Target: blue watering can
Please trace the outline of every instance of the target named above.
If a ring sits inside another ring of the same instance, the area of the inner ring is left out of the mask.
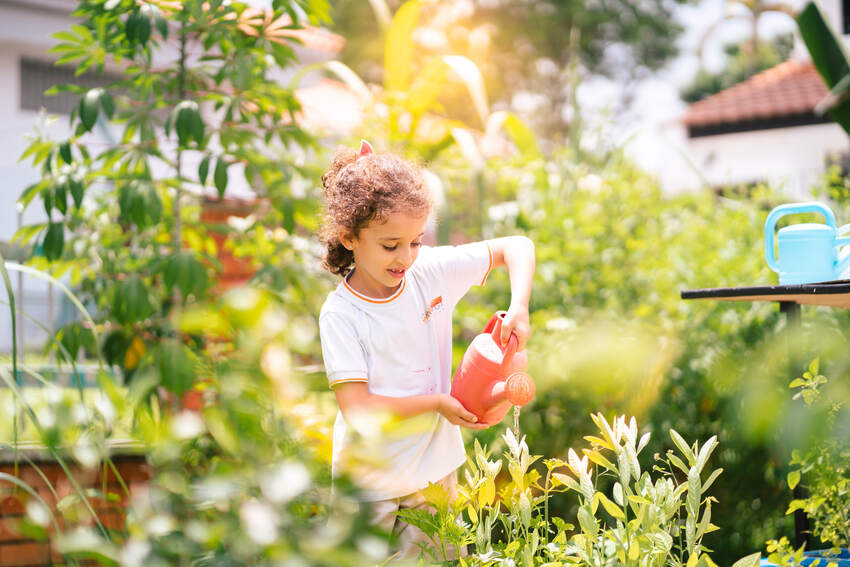
[[[850,223],[837,229],[833,212],[823,204],[816,202],[782,204],[771,211],[765,222],[765,252],[767,263],[772,270],[778,273],[780,285],[811,283],[850,278],[850,247],[842,249],[839,254],[839,248],[850,243],[850,237],[839,238],[839,234],[850,230]],[[779,230],[777,240],[778,246],[774,248],[774,235],[776,222],[785,215],[811,212],[821,213],[827,224],[811,223],[804,223],[787,226]]]

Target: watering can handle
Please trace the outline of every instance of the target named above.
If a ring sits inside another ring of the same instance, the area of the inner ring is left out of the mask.
[[[503,319],[507,312],[505,311],[496,311],[486,325],[482,333],[488,334],[486,333],[491,333],[494,328],[496,324],[499,320]]]
[[[504,316],[507,312],[502,311],[495,313],[485,328],[485,333],[489,332],[493,340],[500,348],[503,354],[503,360],[502,365],[505,366],[513,357],[518,347],[518,340],[515,334],[511,332],[507,345],[501,346],[501,329]]]
[[[834,213],[827,206],[815,201],[800,203],[792,203],[778,206],[771,211],[765,222],[765,255],[768,264],[773,271],[779,272],[780,270],[776,257],[775,246],[775,226],[778,220],[783,216],[790,214],[813,212],[820,213],[824,218],[827,225],[834,229],[836,228]]]

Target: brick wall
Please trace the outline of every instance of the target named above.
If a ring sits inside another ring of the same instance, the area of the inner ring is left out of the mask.
[[[7,482],[0,480],[0,567],[36,567],[65,565],[63,558],[51,548],[52,528],[48,531],[47,539],[38,541],[21,534],[21,519],[26,514],[25,507],[30,495]],[[123,531],[125,523],[125,514],[128,498],[112,471],[108,469],[104,477],[101,466],[94,470],[86,470],[73,466],[71,470],[74,477],[81,486],[102,491],[105,479],[107,494],[111,496],[110,500],[89,498],[102,524],[109,530]],[[61,467],[54,461],[43,461],[35,463],[56,491],[55,496],[36,469],[24,462],[19,461],[16,476],[33,488],[53,510],[61,528],[65,523],[61,514],[56,511],[56,503],[75,491]],[[151,470],[143,456],[115,456],[113,461],[125,484],[134,497],[147,489],[147,482],[151,477]],[[89,515],[76,507],[76,524],[89,525],[94,524]],[[0,465],[0,472],[15,476],[14,464],[6,462]],[[94,566],[95,562],[79,562]]]

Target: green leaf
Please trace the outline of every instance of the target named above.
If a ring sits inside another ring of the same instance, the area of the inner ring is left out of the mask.
[[[67,165],[72,163],[72,157],[70,141],[66,141],[59,145],[59,155]]]
[[[160,221],[162,212],[162,202],[154,186],[148,182],[140,181],[133,181],[120,187],[118,197],[120,214],[122,219],[135,224],[140,228],[151,227]]]
[[[101,88],[89,89],[81,99],[79,105],[79,116],[83,127],[86,131],[90,131],[94,125],[97,119],[99,102],[103,89]]]
[[[153,315],[156,309],[151,297],[149,289],[140,277],[136,275],[132,275],[117,283],[113,289],[111,305],[110,305],[113,316],[123,325],[128,325],[145,319]]]
[[[200,185],[205,185],[207,179],[211,157],[208,153],[200,162],[198,171],[199,181]]]
[[[150,38],[152,28],[150,19],[145,15],[140,12],[142,11],[136,8],[129,16],[126,23],[125,31],[127,39],[131,43],[144,45]]]
[[[818,6],[815,2],[809,2],[800,12],[797,18],[798,29],[811,57],[813,64],[823,79],[828,88],[832,89],[850,73],[850,65],[841,39],[831,27]],[[846,90],[842,93],[829,93],[833,99],[828,110],[828,115],[850,135],[850,101]]]
[[[68,179],[68,189],[74,201],[75,206],[78,210],[82,203],[84,192],[84,187],[82,182],[78,178],[71,174]]]
[[[757,552],[750,555],[744,557],[735,562],[731,567],[758,567],[760,563],[761,553]]]
[[[227,164],[220,156],[217,161],[214,173],[214,183],[220,197],[222,197],[226,190],[228,182]]]
[[[687,458],[688,462],[691,466],[695,464],[696,459],[693,452],[690,447],[684,439],[674,429],[670,429],[670,435],[674,443],[678,448],[683,455]]]
[[[25,209],[36,195],[48,186],[49,182],[47,178],[33,184],[28,186],[22,193],[18,199],[18,203],[22,205]]]
[[[723,471],[722,467],[712,471],[712,472],[703,484],[701,490],[701,494],[705,493],[720,475]]]
[[[161,384],[168,390],[179,395],[190,389],[194,381],[195,367],[194,357],[187,347],[175,339],[165,339],[156,349],[154,356],[157,371],[160,375]]]
[[[64,223],[60,222],[51,222],[48,227],[42,245],[43,252],[48,261],[53,261],[57,260],[61,257],[64,245]]]
[[[168,38],[168,24],[165,18],[161,14],[157,14],[154,19],[154,24],[161,36],[164,40]]]
[[[819,369],[819,357],[816,357],[816,358],[812,360],[808,368],[809,372],[814,376],[818,375]]]
[[[413,33],[418,24],[422,5],[420,0],[410,0],[402,5],[394,16],[387,33],[384,51],[384,80],[385,88],[389,91],[406,91],[410,84],[410,77],[414,52]]]
[[[172,290],[176,286],[181,292],[184,298],[192,294],[199,294],[204,292],[209,285],[206,269],[194,253],[187,251],[180,251],[166,258],[164,264],[163,279],[168,289]]]
[[[459,55],[448,55],[442,57],[443,62],[452,70],[465,86],[470,96],[480,121],[481,125],[485,125],[489,114],[486,91],[483,77],[477,65],[469,58]]]
[[[283,199],[281,210],[282,214],[282,226],[288,233],[292,234],[295,227],[295,205],[294,200],[290,197]]]
[[[100,97],[100,105],[107,117],[111,119],[113,117],[115,110],[114,100],[110,94],[104,90]]]
[[[603,506],[606,511],[614,518],[622,521],[626,520],[625,514],[622,509],[613,502],[604,494],[596,491],[595,496]]]
[[[67,211],[67,176],[63,176],[64,179],[60,178],[61,179],[56,185],[54,189],[54,205],[59,212],[63,215],[65,215]]]
[[[788,473],[787,478],[788,486],[792,491],[798,485],[801,479],[801,474],[800,470],[793,470]]]
[[[182,101],[177,105],[172,113],[172,124],[177,132],[178,142],[181,146],[187,146],[193,138],[200,147],[202,145],[204,136],[204,125],[197,102],[192,101]]]
[[[25,245],[35,236],[44,230],[48,223],[36,223],[38,224],[26,225],[20,227],[13,236],[11,241]]]

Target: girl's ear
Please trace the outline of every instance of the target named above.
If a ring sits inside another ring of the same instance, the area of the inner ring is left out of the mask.
[[[354,240],[351,235],[343,231],[341,231],[339,235],[339,240],[343,247],[350,251],[353,250],[353,242]]]

